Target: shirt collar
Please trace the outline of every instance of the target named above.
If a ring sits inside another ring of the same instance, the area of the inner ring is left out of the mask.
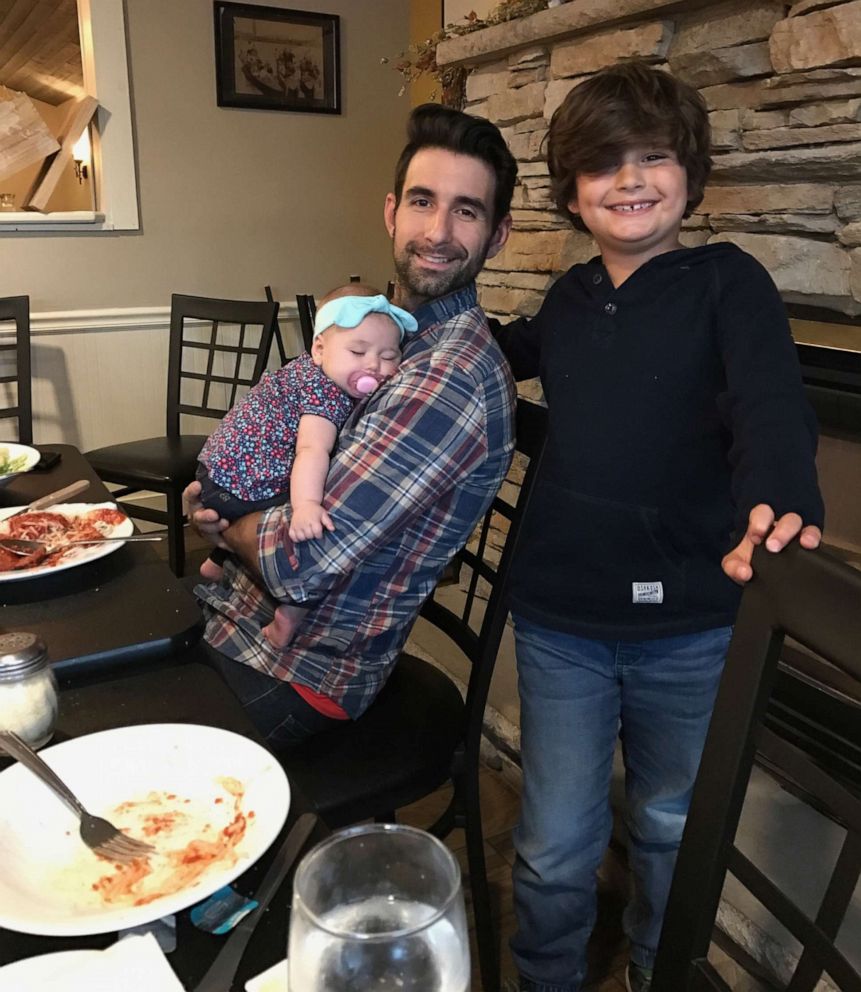
[[[413,313],[418,325],[418,334],[429,327],[449,320],[472,308],[476,307],[478,302],[476,288],[474,282],[469,285],[447,295],[427,302],[418,307]]]

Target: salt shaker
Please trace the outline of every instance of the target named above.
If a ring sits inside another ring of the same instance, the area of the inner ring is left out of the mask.
[[[57,682],[48,660],[46,646],[35,634],[22,632],[0,634],[0,729],[12,730],[34,749],[41,747],[51,739],[56,725],[58,706]]]

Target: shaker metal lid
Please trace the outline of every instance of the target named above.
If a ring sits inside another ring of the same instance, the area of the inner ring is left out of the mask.
[[[13,632],[0,635],[0,682],[15,680],[28,673],[37,671],[47,663],[47,648],[43,641],[35,634],[27,632]]]

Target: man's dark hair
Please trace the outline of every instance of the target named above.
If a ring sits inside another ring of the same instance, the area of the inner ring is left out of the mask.
[[[517,172],[517,164],[498,128],[488,120],[434,103],[426,103],[415,108],[410,115],[407,128],[407,143],[396,165],[394,188],[396,204],[400,202],[408,166],[415,154],[423,148],[438,148],[479,159],[489,167],[495,176],[492,227],[494,231],[509,211]]]
[[[548,163],[556,205],[579,230],[587,230],[579,216],[568,211],[568,203],[576,199],[576,174],[597,174],[617,163],[626,151],[637,145],[664,147],[674,152],[687,174],[688,197],[685,216],[689,216],[702,200],[705,186],[711,170],[710,130],[705,102],[696,90],[667,73],[638,60],[631,60],[603,69],[571,90],[551,119],[548,137]]]

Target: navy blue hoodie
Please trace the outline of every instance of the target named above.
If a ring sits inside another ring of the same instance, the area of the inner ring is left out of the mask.
[[[721,560],[743,533],[751,507],[769,503],[778,515],[795,510],[807,524],[822,525],[824,513],[815,471],[816,425],[803,391],[797,357],[782,301],[768,273],[753,257],[728,243],[668,252],[652,258],[615,289],[600,259],[574,266],[553,285],[535,319],[515,321],[497,332],[517,380],[540,375],[549,409],[548,448],[516,555],[510,597],[511,610],[544,627],[600,639],[644,639],[698,631],[733,623],[741,590],[721,570]]]

